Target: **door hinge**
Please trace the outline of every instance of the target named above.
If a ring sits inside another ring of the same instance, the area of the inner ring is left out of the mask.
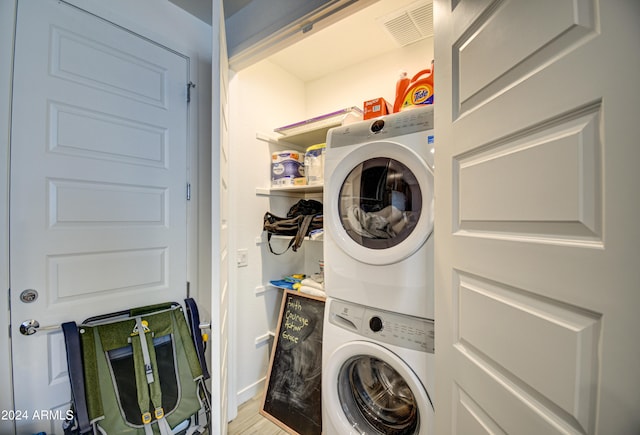
[[[8,288],[8,305],[9,319],[11,319],[11,288]],[[8,329],[8,336],[11,341],[12,336],[12,332],[11,323],[9,320]]]
[[[191,184],[189,183],[187,183],[186,190],[186,200],[188,200],[188,202],[191,198]]]
[[[191,100],[191,89],[196,87],[196,85],[192,82],[191,81],[187,83],[187,102],[190,102]]]
[[[187,298],[190,298],[190,283],[188,280],[186,283],[186,288]]]

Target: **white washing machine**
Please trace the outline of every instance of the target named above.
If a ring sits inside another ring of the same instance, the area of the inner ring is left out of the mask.
[[[323,434],[328,435],[347,435],[356,434],[377,435],[381,434],[434,435],[434,409],[431,398],[434,390],[434,326],[433,321],[395,313],[329,298],[326,302],[323,332],[323,371],[322,378]]]
[[[331,129],[328,134],[325,156],[324,220],[325,232],[324,250],[325,272],[325,289],[328,296],[365,305],[424,318],[434,319],[433,298],[434,245],[433,241],[434,209],[433,162],[434,156],[433,105]]]

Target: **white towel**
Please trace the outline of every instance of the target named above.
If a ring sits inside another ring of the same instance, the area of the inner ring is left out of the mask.
[[[351,229],[361,236],[376,239],[387,239],[395,237],[404,229],[408,222],[408,218],[406,213],[391,205],[377,212],[366,212],[356,205],[347,208],[347,219]]]
[[[302,285],[299,289],[300,292],[308,294],[315,296],[326,297],[326,293],[322,290],[313,287],[309,287],[304,285]]]
[[[318,282],[310,278],[306,278],[301,281],[302,286],[305,286],[317,289],[323,291],[324,289],[323,283]]]

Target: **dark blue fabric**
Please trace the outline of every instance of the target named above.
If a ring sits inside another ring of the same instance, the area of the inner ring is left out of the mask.
[[[200,329],[200,320],[197,306],[193,298],[184,299],[187,310],[187,317],[191,331],[192,336],[204,378],[206,380],[210,378],[206,361],[204,346]]]
[[[74,322],[66,322],[61,325],[64,335],[67,358],[67,364],[74,405],[74,416],[77,421],[79,434],[87,434],[91,432],[85,396],[85,389],[83,369],[82,354],[80,339],[76,323]]]

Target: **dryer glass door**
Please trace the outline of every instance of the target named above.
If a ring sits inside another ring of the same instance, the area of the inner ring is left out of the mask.
[[[415,230],[422,208],[422,193],[418,180],[411,170],[403,163],[394,159],[385,157],[376,157],[361,162],[348,174],[340,190],[338,206],[342,226],[351,239],[363,247],[378,250],[391,248],[403,242]]]
[[[343,410],[351,426],[364,433],[401,435],[418,433],[420,424],[418,403],[408,384],[398,372],[390,365],[375,357],[367,355],[360,355],[351,358],[343,365],[339,375],[338,388],[338,393]]]

